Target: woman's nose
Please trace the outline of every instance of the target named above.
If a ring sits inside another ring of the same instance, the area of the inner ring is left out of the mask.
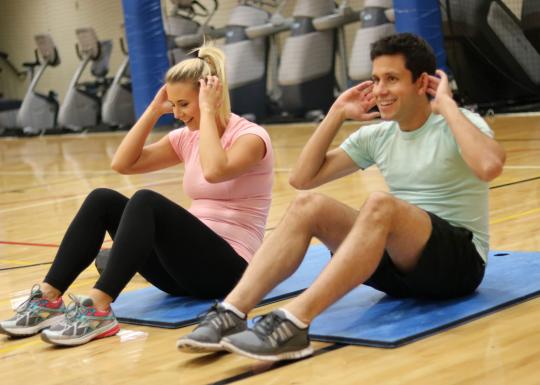
[[[181,120],[182,115],[183,115],[179,107],[173,107],[173,114],[175,118]]]

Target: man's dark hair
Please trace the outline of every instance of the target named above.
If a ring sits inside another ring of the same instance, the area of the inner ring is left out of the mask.
[[[388,36],[377,41],[371,45],[371,60],[384,55],[403,55],[405,62],[405,66],[412,74],[412,82],[416,81],[421,74],[425,72],[431,75],[435,74],[436,66],[436,59],[432,48],[425,40],[418,36],[410,33],[401,33]]]

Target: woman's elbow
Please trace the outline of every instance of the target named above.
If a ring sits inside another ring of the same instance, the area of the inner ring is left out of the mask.
[[[113,160],[111,163],[111,169],[116,172],[120,174],[128,174],[128,171],[126,167],[120,163],[116,161]]]
[[[211,184],[218,183],[228,180],[228,179],[224,173],[219,171],[220,170],[204,170],[203,172],[203,176],[206,181]]]
[[[310,186],[303,180],[296,175],[292,173],[289,177],[289,184],[293,187],[298,190],[306,190],[310,188]]]

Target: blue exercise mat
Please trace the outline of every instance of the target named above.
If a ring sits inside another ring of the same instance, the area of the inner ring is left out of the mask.
[[[329,308],[314,320],[310,328],[310,335],[314,340],[388,348],[397,347],[415,340],[501,309],[540,294],[540,252],[502,252],[490,252],[485,278],[476,292],[469,296],[457,299],[444,301],[425,301],[413,299],[395,299],[367,286],[360,286]]]
[[[177,297],[169,295],[154,287],[150,287],[121,294],[112,305],[115,315],[120,322],[141,325],[156,326],[166,328],[177,328],[198,322],[198,315],[204,313],[212,304],[214,300],[202,300],[191,297]],[[269,293],[261,303],[261,305],[285,299],[297,295],[311,284],[330,259],[330,255],[328,249],[322,245],[317,245],[309,248],[306,258],[295,273]]]

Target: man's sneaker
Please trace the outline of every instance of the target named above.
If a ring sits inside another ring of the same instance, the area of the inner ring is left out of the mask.
[[[251,358],[260,360],[273,361],[302,358],[313,354],[308,335],[308,328],[303,329],[299,328],[284,315],[279,309],[264,316],[254,325],[253,329],[229,336],[222,340],[222,346],[227,350]]]
[[[212,352],[224,350],[221,344],[222,337],[241,332],[247,329],[247,325],[246,320],[241,318],[231,311],[224,308],[219,303],[215,303],[206,314],[195,330],[189,334],[178,339],[177,344],[178,349],[185,352],[196,353]]]
[[[42,330],[51,326],[61,320],[66,310],[61,297],[53,301],[43,298],[43,294],[38,283],[32,287],[29,298],[22,303],[17,307],[15,316],[11,319],[0,322],[0,333],[6,334],[13,337],[21,337],[34,335]]]
[[[94,307],[92,299],[88,297],[77,297],[69,295],[73,302],[68,306],[67,311],[63,320],[49,329],[44,330],[41,334],[42,340],[49,343],[59,345],[72,346],[84,344],[94,339],[102,338],[115,335],[119,332],[120,328],[112,310],[105,312],[99,311]]]

